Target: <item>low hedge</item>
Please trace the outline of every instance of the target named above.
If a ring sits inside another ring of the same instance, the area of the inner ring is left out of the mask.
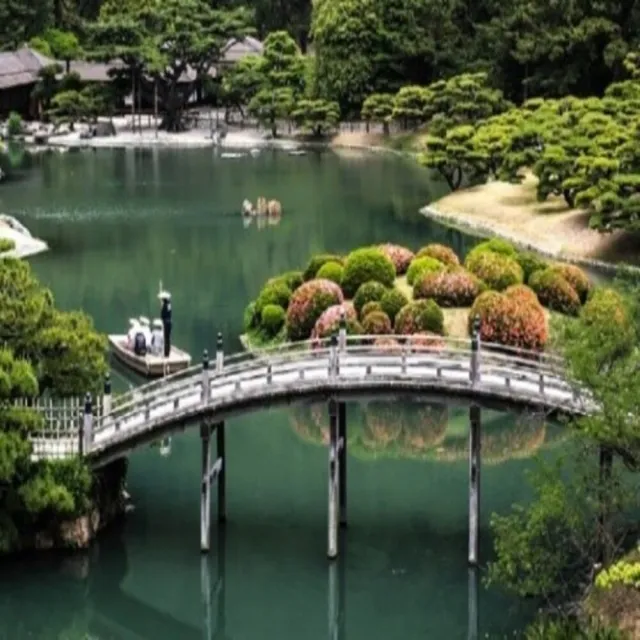
[[[388,287],[393,285],[396,275],[395,267],[391,261],[381,250],[374,248],[363,248],[351,252],[346,259],[342,287],[346,296],[350,297],[354,295],[362,284],[371,281],[376,281]]]
[[[362,326],[364,334],[369,335],[387,335],[392,333],[392,323],[388,316],[383,311],[373,311],[366,316],[362,322]]]
[[[309,338],[316,322],[325,310],[334,305],[340,304],[345,300],[340,287],[330,280],[315,279],[304,283],[292,294],[288,309],[286,322],[288,335],[291,340],[303,340]]]
[[[261,314],[264,307],[270,304],[279,306],[285,309],[288,307],[292,293],[290,289],[281,281],[275,279],[266,284],[258,296],[255,302],[255,307],[256,313]]]
[[[515,259],[503,254],[497,253],[490,251],[482,251],[478,252],[471,252],[465,261],[465,267],[472,273],[484,282],[491,289],[502,291],[510,286],[523,283],[524,279],[523,269]]]
[[[531,276],[529,284],[536,294],[539,300],[545,307],[569,315],[577,315],[580,308],[580,298],[574,288],[557,272],[550,268],[536,272]]]
[[[333,261],[329,261],[322,265],[318,271],[316,277],[320,279],[326,279],[334,282],[339,285],[341,285],[344,274],[344,268],[342,264]]]
[[[359,317],[362,318],[361,311],[365,304],[372,302],[380,302],[385,293],[389,290],[381,283],[374,281],[368,281],[361,285],[358,289],[353,299],[354,306]]]
[[[385,312],[393,324],[398,313],[409,301],[407,297],[397,289],[390,289],[384,293],[380,301],[381,310]]]
[[[411,263],[407,271],[407,283],[412,287],[421,276],[427,273],[431,273],[445,270],[446,264],[430,256],[422,256],[414,259]]]
[[[277,335],[285,324],[286,313],[285,309],[280,306],[273,304],[266,304],[262,310],[261,315],[260,326],[268,336],[273,337]]]
[[[411,262],[414,258],[414,253],[406,247],[399,245],[387,243],[388,244],[383,244],[378,247],[386,257],[390,259],[394,266],[396,271],[396,275],[401,275],[405,274]]]
[[[449,247],[445,245],[434,243],[432,243],[420,249],[416,254],[416,258],[427,257],[431,257],[448,266],[456,266],[460,264],[460,260],[454,251]]]
[[[577,293],[581,303],[585,303],[591,288],[591,283],[588,277],[583,270],[576,266],[570,264],[561,263],[550,266],[550,270],[553,272],[558,274],[568,282]]]
[[[428,273],[421,278],[415,285],[413,291],[414,299],[431,299],[444,307],[463,307],[470,306],[483,289],[481,281],[474,275],[458,266],[442,272]]]
[[[344,261],[343,257],[335,254],[319,254],[311,258],[303,272],[303,279],[305,282],[315,278],[320,268],[327,262],[336,262],[342,265]]]
[[[399,311],[395,319],[394,326],[395,333],[402,335],[429,332],[444,335],[444,315],[442,310],[434,300],[417,300],[406,305]]]

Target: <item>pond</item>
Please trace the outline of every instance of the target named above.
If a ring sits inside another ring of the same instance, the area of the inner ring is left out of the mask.
[[[334,566],[326,560],[326,409],[313,404],[260,412],[228,421],[227,524],[223,534],[214,526],[211,556],[202,560],[199,551],[199,437],[195,429],[173,438],[168,456],[153,446],[131,455],[128,487],[137,509],[105,534],[85,557],[42,556],[10,562],[0,589],[0,638],[149,638],[155,640],[201,637],[310,639],[460,638],[510,633],[530,618],[530,608],[493,590],[479,589],[479,622],[468,627],[469,576],[466,564],[467,530],[467,410],[456,406],[369,402],[349,404],[349,525],[342,554]],[[14,215],[51,246],[51,251],[31,260],[38,275],[52,289],[60,307],[86,309],[101,331],[124,332],[129,316],[158,314],[157,292],[159,280],[173,293],[175,342],[199,359],[203,348],[214,349],[216,332],[222,331],[227,351],[239,351],[243,309],[268,277],[302,265],[319,251],[345,252],[360,245],[386,241],[417,247],[432,241],[447,243],[463,256],[475,241],[423,219],[418,208],[442,195],[445,188],[412,163],[391,157],[321,152],[295,157],[273,151],[239,159],[222,159],[210,150],[104,150],[43,156],[0,188],[0,211]],[[534,465],[533,454],[554,457],[566,435],[535,417],[484,412],[484,416],[481,553],[486,560],[491,550],[488,529],[490,514],[529,496],[523,472]],[[244,225],[240,212],[241,201],[261,197],[280,199],[284,212],[278,225]],[[114,382],[121,389],[137,382],[120,370]]]

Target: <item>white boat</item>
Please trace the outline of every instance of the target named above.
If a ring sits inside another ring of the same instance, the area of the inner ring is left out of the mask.
[[[243,157],[247,154],[236,152],[225,152],[220,154],[220,157],[224,159],[234,159]]]
[[[289,151],[288,150],[288,154],[292,156],[302,156],[307,154],[307,151],[303,149],[293,149]]]
[[[137,355],[128,345],[128,340],[127,335],[111,334],[108,337],[109,343],[116,358],[124,364],[142,375],[148,377],[160,377],[171,374],[189,367],[191,363],[191,356],[186,352],[172,345],[170,353],[168,358],[148,353],[144,356]]]

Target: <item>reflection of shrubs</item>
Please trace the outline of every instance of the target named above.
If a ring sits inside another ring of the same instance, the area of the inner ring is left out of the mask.
[[[539,300],[542,304],[550,309],[569,315],[576,315],[580,307],[580,300],[578,294],[568,282],[558,273],[549,268],[542,271],[535,272],[531,277],[529,284],[537,295]]]
[[[363,319],[370,313],[376,311],[383,311],[383,309],[380,302],[371,301],[365,304],[362,308],[359,316]]]
[[[412,287],[423,275],[434,272],[443,271],[445,268],[445,264],[434,258],[429,256],[423,256],[413,260],[408,269],[407,274],[407,283]]]
[[[370,335],[387,335],[392,333],[392,326],[389,318],[383,311],[373,311],[366,316],[362,322],[362,327],[365,334]]]
[[[505,255],[488,251],[472,253],[467,257],[465,263],[466,268],[483,281],[489,288],[501,291],[512,285],[519,284],[523,282],[524,277],[522,269],[516,260]]]
[[[372,302],[380,302],[387,290],[387,288],[381,283],[374,281],[369,281],[361,285],[358,289],[353,299],[353,303],[356,311],[362,319],[361,311],[365,304]]]
[[[574,265],[561,263],[550,266],[550,271],[558,274],[568,282],[577,293],[581,303],[585,302],[591,288],[591,284],[588,277],[583,270]]]
[[[318,271],[316,277],[320,279],[326,279],[334,282],[340,285],[342,281],[344,273],[344,268],[340,263],[331,261],[325,263]]]
[[[291,297],[287,313],[287,325],[289,337],[293,340],[299,340],[308,338],[316,322],[322,313],[329,307],[343,302],[343,295],[339,286],[331,281],[318,279],[306,282],[295,291]]]
[[[435,259],[446,265],[452,266],[456,266],[460,264],[458,257],[454,251],[449,246],[434,243],[427,245],[419,250],[416,254],[416,258],[419,258],[427,256]]]
[[[261,326],[268,336],[273,337],[277,335],[284,324],[286,313],[282,307],[272,304],[266,304],[262,310],[261,315]]]
[[[523,271],[524,277],[524,281],[528,282],[530,276],[536,271],[543,270],[549,266],[547,261],[534,252],[527,251],[517,253],[516,259]]]
[[[347,325],[347,334],[351,334],[361,333],[361,327],[356,323],[357,319],[355,310],[352,304],[348,302],[332,306],[326,309],[320,316],[316,322],[312,334],[313,337],[322,338],[326,338],[338,332],[343,311]]]
[[[489,240],[481,242],[472,249],[467,256],[467,260],[483,253],[490,253],[497,254],[516,259],[517,257],[517,251],[513,245],[509,242],[500,238],[493,238]]]
[[[429,332],[440,334],[444,334],[444,315],[442,311],[435,301],[431,300],[418,300],[405,305],[398,313],[395,319],[395,333],[402,335]]]
[[[463,307],[471,305],[482,289],[482,283],[472,274],[459,267],[440,272],[426,274],[414,285],[414,299],[432,299],[444,307]]]
[[[399,245],[391,244],[384,244],[379,246],[379,248],[382,252],[393,264],[397,275],[403,275],[407,270],[414,257],[414,253],[407,248]]]
[[[480,336],[482,340],[493,343],[530,350],[538,351],[543,349],[548,339],[548,332],[546,320],[543,309],[539,303],[526,302],[523,295],[510,297],[493,291],[481,294],[474,304],[469,315],[469,331],[477,314],[480,318]]]
[[[361,285],[370,281],[376,281],[388,287],[393,285],[395,278],[395,268],[392,262],[379,249],[371,248],[362,248],[351,252],[347,258],[345,264],[345,269],[342,286],[344,291],[347,296],[353,296]]]
[[[259,294],[255,303],[256,313],[261,314],[264,307],[269,304],[276,305],[286,309],[289,303],[291,296],[291,291],[283,282],[277,281],[272,281],[271,283],[267,283]]]
[[[304,281],[308,281],[316,277],[316,274],[323,265],[328,262],[337,262],[338,264],[342,264],[344,260],[341,256],[332,254],[319,254],[311,258],[303,273],[303,277]]]
[[[410,302],[405,295],[400,291],[396,289],[387,290],[380,301],[381,308],[387,315],[392,323],[395,321],[395,318],[400,309]]]

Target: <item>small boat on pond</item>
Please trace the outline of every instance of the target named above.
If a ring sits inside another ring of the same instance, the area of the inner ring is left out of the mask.
[[[158,296],[161,301],[161,319],[154,320],[152,328],[146,316],[130,320],[130,327],[127,334],[112,334],[108,336],[109,343],[115,357],[126,366],[140,374],[147,377],[163,377],[190,367],[191,359],[190,354],[171,344],[172,320],[171,295],[160,287],[160,291]]]

